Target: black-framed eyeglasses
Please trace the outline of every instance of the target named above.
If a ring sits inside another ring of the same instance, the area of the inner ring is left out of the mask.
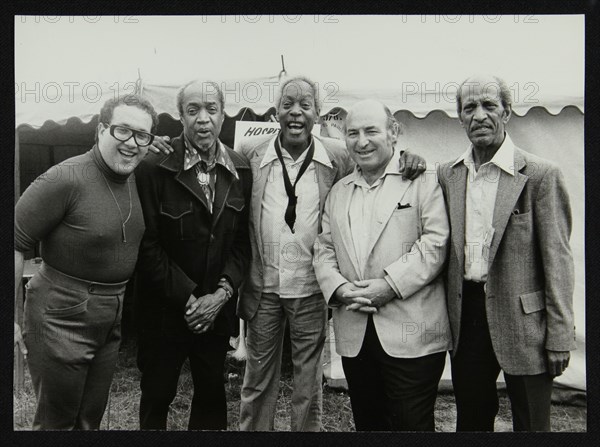
[[[126,142],[133,136],[134,140],[137,145],[142,147],[147,146],[151,144],[154,138],[153,134],[137,130],[121,125],[110,125],[104,122],[104,125],[109,126],[109,130],[111,135],[116,139],[122,142]]]

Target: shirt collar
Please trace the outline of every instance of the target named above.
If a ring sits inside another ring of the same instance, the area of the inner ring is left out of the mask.
[[[314,148],[313,160],[332,169],[332,164],[325,148],[321,141],[312,135]],[[274,144],[275,142],[275,137],[270,141],[260,166],[262,168],[273,161],[278,159]],[[280,146],[282,150],[282,156],[285,158],[291,158],[287,150],[283,146],[280,139]],[[305,150],[296,162],[301,161],[305,158],[306,154]],[[280,138],[280,133],[279,133],[276,138]]]
[[[230,157],[222,143],[217,138],[216,144],[215,163],[221,165],[225,168],[237,179],[239,179],[237,171]],[[188,142],[187,137],[185,137],[184,140],[185,149],[184,160],[184,170],[190,169],[201,160],[200,156],[195,148]]]
[[[505,134],[505,138],[502,144],[494,156],[488,163],[492,163],[509,174],[513,176],[515,171],[514,160],[515,146],[508,134]],[[472,143],[469,147],[451,166],[454,167],[462,162],[466,165],[469,164],[474,165],[473,152]]]
[[[356,164],[354,170],[351,175],[349,175],[345,181],[345,184],[353,183],[358,186],[362,186],[370,188],[376,186],[388,175],[402,175],[399,171],[400,163],[400,151],[394,148],[394,151],[391,158],[386,166],[384,171],[382,175],[371,185],[368,184],[364,178],[361,170],[358,164]]]

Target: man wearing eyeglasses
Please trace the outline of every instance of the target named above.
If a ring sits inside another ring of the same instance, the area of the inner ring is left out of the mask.
[[[37,403],[33,426],[35,430],[99,429],[106,405],[117,359],[121,333],[120,327],[125,287],[134,269],[144,229],[144,222],[133,171],[146,154],[153,139],[152,130],[159,120],[151,104],[139,96],[131,95],[107,101],[101,111],[96,138],[97,144],[85,154],[71,158],[51,168],[29,186],[17,203],[15,213],[15,297],[21,285],[25,254],[40,241],[43,261],[38,272],[26,285],[23,338],[19,325],[15,322],[15,342],[27,359]]]
[[[250,167],[245,157],[232,151],[218,140],[224,118],[224,96],[215,82],[191,81],[178,91],[177,102],[184,133],[171,142],[172,153],[149,156],[140,166],[136,174],[147,229],[140,248],[136,314],[138,321],[138,365],[142,373],[141,383],[140,424],[141,429],[166,429],[168,409],[176,394],[179,375],[184,361],[189,359],[194,388],[188,429],[223,430],[227,428],[227,411],[223,378],[225,357],[230,335],[237,335],[238,325],[236,314],[237,292],[249,263],[248,208],[252,184]]]

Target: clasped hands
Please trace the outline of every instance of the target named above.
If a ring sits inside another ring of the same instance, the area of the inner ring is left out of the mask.
[[[197,298],[193,295],[190,296],[187,302],[184,315],[188,328],[195,334],[200,334],[209,330],[212,326],[218,314],[227,301],[227,295],[224,289],[219,287],[214,293],[205,295],[201,297]]]
[[[349,282],[343,284],[337,288],[334,295],[336,300],[346,305],[346,310],[371,314],[377,313],[380,308],[397,296],[385,279],[379,279],[373,279]]]

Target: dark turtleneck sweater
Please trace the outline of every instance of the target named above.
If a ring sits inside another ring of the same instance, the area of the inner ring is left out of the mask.
[[[129,279],[135,267],[139,246],[145,227],[134,176],[118,174],[111,170],[102,157],[98,147],[94,146],[91,150],[82,155],[71,158],[51,168],[35,180],[26,190],[18,202],[15,211],[15,250],[25,252],[41,240],[41,254],[44,261],[52,267],[68,275],[91,281],[111,283]],[[107,182],[118,202],[124,221],[129,213],[129,200],[128,183],[131,190],[132,211],[131,216],[125,226],[126,242],[122,240],[122,219],[114,199],[109,190]]]

